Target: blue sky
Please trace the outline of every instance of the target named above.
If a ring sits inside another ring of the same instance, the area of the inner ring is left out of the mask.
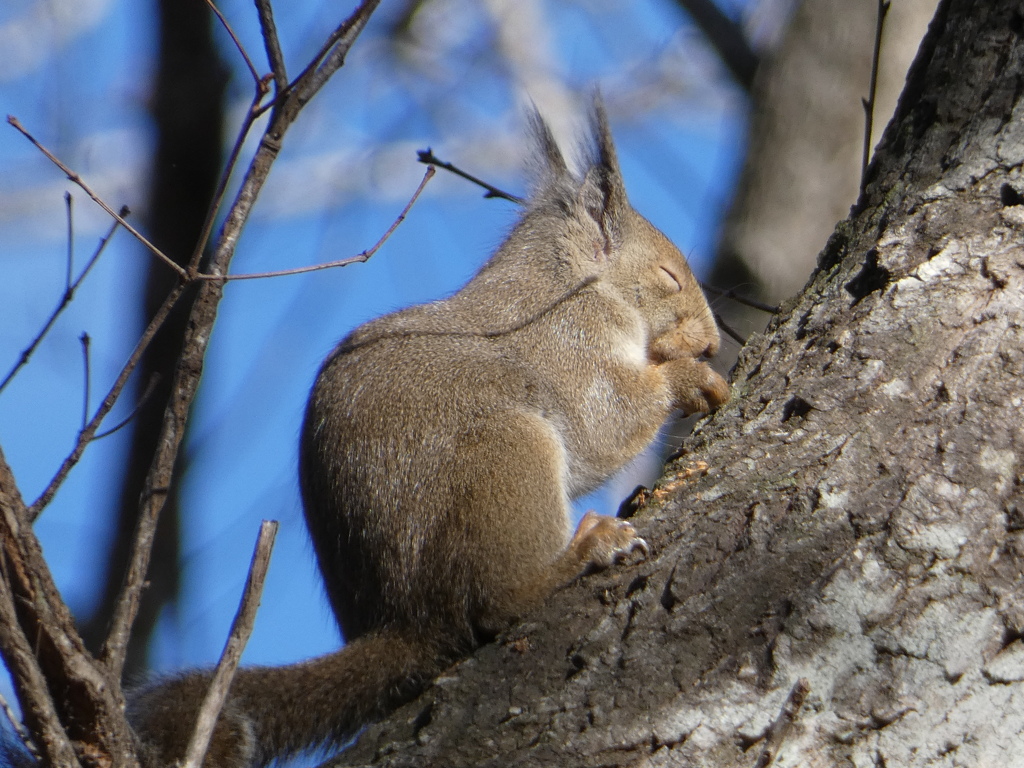
[[[520,194],[522,107],[531,98],[543,109],[565,95],[582,106],[594,85],[600,83],[608,102],[628,190],[634,205],[682,248],[698,275],[706,267],[742,153],[745,105],[716,60],[671,1],[527,3],[541,15],[549,44],[515,70],[495,62],[492,3],[438,2],[445,23],[423,21],[424,46],[397,57],[382,38],[392,7],[386,2],[342,70],[295,126],[237,251],[233,272],[281,269],[345,257],[369,247],[394,219],[423,174],[414,150],[431,146],[437,154]],[[226,290],[184,454],[189,466],[183,499],[185,598],[180,609],[163,617],[150,659],[162,671],[216,661],[234,613],[261,518],[278,519],[281,527],[255,632],[245,656],[249,664],[291,661],[336,648],[339,640],[321,592],[302,522],[295,471],[297,437],[305,397],[321,360],[350,328],[383,312],[449,294],[474,273],[516,219],[514,204],[483,199],[478,188],[440,172],[402,226],[368,264],[300,276],[230,284]],[[144,211],[151,122],[146,109],[155,37],[149,5],[111,0],[48,4],[16,0],[0,9],[0,42],[39,36],[0,69],[0,110],[14,116],[100,191],[109,204]],[[149,256],[122,231],[33,359],[0,398],[0,443],[27,499],[35,498],[71,448],[82,418],[82,331],[91,336],[91,407],[98,405],[138,336],[137,294]],[[110,222],[15,130],[3,125],[0,140],[0,376],[4,375],[44,322],[63,290],[67,245],[63,190],[75,195],[75,263],[79,269]],[[128,435],[120,434],[94,444],[36,525],[52,569],[72,609],[85,612],[94,598]],[[285,52],[293,74],[338,17],[336,3],[292,2],[276,8]],[[266,69],[251,3],[234,0],[220,5],[262,71]],[[225,61],[232,67],[230,139],[252,88],[228,39],[219,31]],[[635,482],[630,479],[584,504],[608,511]],[[114,424],[131,409],[132,392],[109,419]]]

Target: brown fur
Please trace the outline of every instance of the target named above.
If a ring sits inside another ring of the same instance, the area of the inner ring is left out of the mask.
[[[717,352],[718,332],[706,302],[681,253],[627,202],[603,110],[596,104],[590,160],[581,178],[570,173],[544,122],[534,118],[541,166],[528,209],[508,238],[472,281],[451,298],[384,316],[357,329],[338,345],[321,370],[310,397],[301,438],[300,475],[306,518],[330,601],[348,644],[335,654],[288,667],[243,669],[236,680],[205,765],[218,768],[258,765],[315,745],[336,745],[411,696],[453,661],[469,653],[590,565],[604,567],[643,542],[625,521],[588,514],[570,537],[570,499],[594,488],[648,445],[672,410],[707,411],[728,398],[727,384],[699,357]],[[149,765],[166,765],[182,753],[209,674],[191,673],[141,693],[130,707]]]

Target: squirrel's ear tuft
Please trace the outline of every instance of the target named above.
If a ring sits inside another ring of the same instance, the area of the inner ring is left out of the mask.
[[[629,206],[603,102],[599,92],[594,95],[591,116],[591,137],[584,180],[580,192],[580,196],[590,216],[597,222],[605,236],[607,249],[611,249],[618,239],[619,225]]]
[[[565,215],[586,218],[596,225],[602,236],[601,251],[607,257],[617,248],[621,241],[623,223],[630,209],[619,167],[606,113],[600,94],[595,92],[592,105],[589,132],[581,147],[577,171],[570,169],[548,125],[535,108],[527,115],[536,149],[532,156],[534,190],[529,202],[531,206],[553,205]]]
[[[530,131],[537,148],[534,158],[539,167],[534,170],[541,184],[565,177],[568,173],[567,165],[560,149],[549,126],[534,105],[528,114]]]
[[[532,179],[531,205],[554,202],[564,205],[563,201],[570,197],[576,183],[571,172],[548,124],[535,107],[528,113],[529,128],[535,149],[530,153],[529,174]]]

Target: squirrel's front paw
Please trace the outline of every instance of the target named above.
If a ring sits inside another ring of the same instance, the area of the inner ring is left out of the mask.
[[[645,540],[637,536],[634,527],[627,521],[591,512],[587,512],[581,520],[569,545],[570,549],[576,551],[583,562],[597,568],[605,568],[624,559],[634,551],[638,551],[646,558],[650,551]]]
[[[687,415],[703,412],[709,412],[729,399],[729,386],[723,377],[711,368],[707,363],[684,358],[668,361],[660,365],[668,380],[672,395],[673,405]]]

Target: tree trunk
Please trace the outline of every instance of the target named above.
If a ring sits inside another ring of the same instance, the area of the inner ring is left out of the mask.
[[[712,284],[727,286],[742,283],[744,292],[776,303],[800,291],[813,269],[818,250],[858,197],[864,139],[864,109],[861,101],[869,96],[878,5],[872,0],[806,0],[800,3],[780,42],[761,65],[752,95],[748,153],[723,230]],[[886,12],[875,99],[872,148],[893,112],[910,63],[936,7],[936,0],[896,0]]]
[[[1024,289],[1024,18],[1017,0],[943,0],[870,170],[867,191],[827,244],[809,287],[742,353],[733,377],[734,398],[692,436],[634,519],[653,550],[649,562],[583,578],[506,636],[450,670],[423,697],[366,733],[335,765],[438,766],[588,765],[799,766],[1006,766],[1021,761],[1024,723]]]

